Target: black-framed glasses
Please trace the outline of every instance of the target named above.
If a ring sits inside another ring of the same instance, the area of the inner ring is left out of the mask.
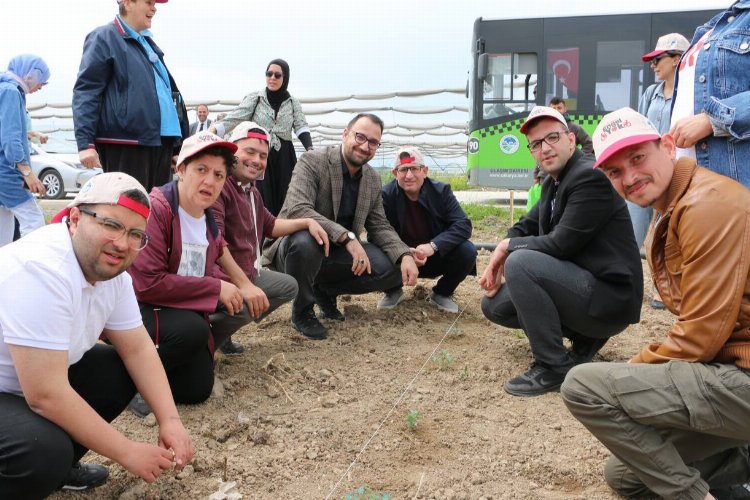
[[[558,143],[561,137],[566,132],[558,131],[556,132],[552,132],[540,139],[532,141],[528,143],[527,148],[532,152],[536,152],[540,150],[544,142],[551,146],[552,145]]]
[[[650,60],[650,66],[657,66],[659,62],[663,59],[668,58],[670,58],[678,54],[667,52],[664,53],[659,55]]]
[[[150,238],[143,230],[133,229],[128,230],[123,224],[116,220],[108,217],[103,217],[92,211],[84,208],[79,208],[80,212],[93,217],[99,225],[103,228],[105,236],[112,241],[116,240],[127,234],[127,240],[131,249],[139,251],[146,247]]]
[[[395,169],[397,175],[401,175],[404,176],[408,173],[412,173],[410,174],[415,175],[424,167],[420,166],[400,166]]]
[[[276,79],[280,79],[283,77],[283,73],[280,72],[268,71],[264,75],[268,78],[275,77]]]
[[[369,138],[364,134],[357,132],[353,131],[355,143],[362,145],[366,142],[371,150],[377,149],[381,145],[380,141],[373,138]]]

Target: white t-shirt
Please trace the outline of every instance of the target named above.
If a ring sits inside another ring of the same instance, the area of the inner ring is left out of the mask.
[[[143,324],[129,274],[122,273],[114,278],[91,285],[86,281],[74,252],[66,224],[60,223],[42,227],[13,244],[0,248],[0,361],[0,392],[22,395],[16,372],[8,349],[7,344],[53,350],[68,351],[69,366],[79,361],[85,352],[95,345],[103,329],[116,330],[130,330]]]
[[[679,78],[679,85],[676,94],[671,117],[671,127],[680,119],[694,116],[695,82],[695,70],[698,58],[702,56],[703,52],[701,49],[713,30],[709,30],[697,43],[690,47],[686,54],[682,57],[678,68]],[[677,158],[686,156],[696,160],[695,148],[694,146],[687,148],[677,148]]]
[[[181,276],[201,277],[205,276],[207,250],[208,246],[207,231],[205,214],[198,218],[193,217],[180,207],[178,209],[180,221],[182,248],[180,263],[177,274]]]

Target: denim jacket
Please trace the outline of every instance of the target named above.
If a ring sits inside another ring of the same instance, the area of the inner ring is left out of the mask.
[[[713,171],[731,178],[750,188],[750,0],[740,0],[698,28],[691,43],[695,44],[713,27],[713,31],[709,36],[696,63],[695,78],[694,114],[704,112],[709,116],[714,131],[713,135],[700,140],[695,145],[697,163]],[[677,92],[679,76],[675,83]]]

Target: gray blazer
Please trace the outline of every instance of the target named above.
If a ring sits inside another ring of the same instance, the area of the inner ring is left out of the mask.
[[[197,131],[199,123],[198,121],[191,123],[189,129],[189,135],[194,135]],[[211,126],[212,122],[212,120],[208,119],[206,121],[206,127],[203,129],[206,130]]]
[[[336,242],[348,229],[335,222],[339,211],[343,186],[343,178],[341,170],[341,145],[305,152],[296,164],[284,204],[278,217],[284,219],[311,218],[317,221],[327,233],[331,242]],[[401,256],[410,254],[409,248],[399,237],[386,218],[382,201],[380,175],[366,163],[362,168],[362,175],[352,228],[353,232],[358,235],[366,229],[368,241],[379,247],[388,257],[395,264]],[[267,265],[273,262],[279,245],[283,238],[265,241],[262,264]]]

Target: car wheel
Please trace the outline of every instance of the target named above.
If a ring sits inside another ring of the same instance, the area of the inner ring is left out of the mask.
[[[47,192],[45,198],[52,199],[59,199],[64,197],[65,192],[61,175],[55,170],[50,169],[42,173],[40,180],[46,188]]]

